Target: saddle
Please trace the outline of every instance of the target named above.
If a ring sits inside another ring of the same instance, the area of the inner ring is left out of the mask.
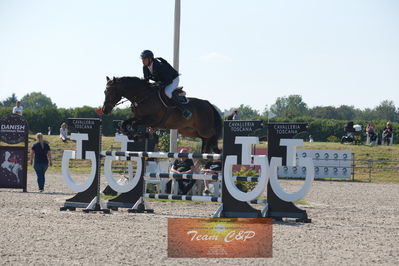
[[[183,104],[187,104],[189,101],[185,96],[186,96],[186,92],[184,91],[182,86],[180,86],[175,89],[173,93],[175,95],[179,98],[178,101],[180,103],[178,103],[173,99],[172,99],[167,96],[166,95],[163,89],[160,89],[158,90],[158,94],[162,102],[165,106],[165,107],[174,108],[178,107]]]

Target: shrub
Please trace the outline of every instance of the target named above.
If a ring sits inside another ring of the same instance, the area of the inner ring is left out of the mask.
[[[238,189],[244,192],[252,191],[255,187],[257,184],[256,182],[238,181],[235,182],[235,183]],[[243,166],[240,169],[240,171],[234,172],[233,173],[234,176],[257,176],[259,175],[257,171],[254,169]]]
[[[329,136],[328,138],[327,136],[327,141],[330,142],[339,142],[339,138],[335,136]]]
[[[159,146],[160,151],[169,151],[170,145],[170,134],[168,133],[162,133],[159,138],[158,146]]]

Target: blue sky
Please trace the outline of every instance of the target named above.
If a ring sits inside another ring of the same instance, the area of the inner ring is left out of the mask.
[[[347,104],[360,108],[375,107],[384,99],[392,100],[399,107],[399,1],[378,0],[372,1],[365,0],[303,1],[299,0],[273,1],[182,0],[180,67],[181,81],[189,96],[207,99],[223,110],[245,104],[261,111],[275,102],[277,97],[299,94],[310,107]],[[40,91],[50,97],[59,107],[98,106],[102,104],[106,76],[142,76],[142,67],[139,55],[143,49],[152,49],[155,54],[173,62],[173,22],[174,0],[122,1],[86,1],[0,0],[0,101],[14,93],[20,98],[31,91]]]

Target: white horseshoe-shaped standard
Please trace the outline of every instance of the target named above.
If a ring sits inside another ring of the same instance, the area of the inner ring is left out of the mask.
[[[299,158],[299,165],[306,167],[306,176],[304,184],[302,188],[298,191],[294,193],[289,193],[284,190],[281,186],[278,180],[277,175],[277,167],[282,165],[282,159],[280,158],[272,157],[270,164],[270,182],[273,192],[282,200],[289,202],[293,202],[302,199],[309,191],[312,183],[314,179],[314,167],[312,159],[308,158]]]
[[[62,173],[64,177],[64,181],[67,186],[74,192],[79,193],[77,192],[82,192],[88,189],[92,184],[95,178],[97,167],[97,163],[96,156],[94,151],[86,151],[86,159],[91,160],[92,164],[91,165],[91,171],[89,177],[85,183],[83,184],[79,184],[75,182],[71,176],[69,169],[69,163],[70,159],[75,159],[76,157],[76,152],[72,150],[65,150],[63,154],[62,161]]]
[[[245,202],[250,201],[258,197],[262,194],[266,187],[268,176],[267,174],[268,170],[268,166],[264,157],[254,156],[254,165],[261,165],[261,171],[260,175],[258,179],[258,183],[252,191],[248,192],[244,192],[238,189],[233,182],[232,176],[232,165],[237,164],[237,156],[231,156],[226,157],[224,169],[224,181],[227,189],[232,196],[237,200]]]
[[[140,181],[143,164],[142,166],[142,159],[138,157],[131,157],[130,160],[135,162],[136,160],[137,164],[136,172],[133,178],[132,175],[132,168],[130,164],[128,168],[129,172],[129,182],[126,184],[122,185],[117,183],[117,181],[113,178],[112,169],[112,161],[116,160],[118,159],[114,156],[106,156],[104,163],[104,173],[106,177],[109,186],[114,190],[120,193],[125,193],[130,191],[135,188],[139,181]]]

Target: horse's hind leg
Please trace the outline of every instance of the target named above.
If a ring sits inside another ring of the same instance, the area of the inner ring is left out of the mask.
[[[221,151],[218,147],[218,137],[215,135],[214,134],[211,138],[207,139],[208,147],[209,150],[213,149],[212,150],[213,152],[219,154],[221,153]]]
[[[203,153],[208,153],[209,148],[207,144],[207,139],[203,138],[201,138],[202,142],[201,151]]]
[[[209,152],[213,151],[213,153],[220,154],[221,152],[221,151],[218,147],[218,138],[215,136],[210,137],[212,138],[202,138],[202,153],[211,153]]]
[[[215,141],[213,147],[213,149],[214,153],[221,154],[221,149],[219,149],[218,144],[218,137],[215,136]]]

